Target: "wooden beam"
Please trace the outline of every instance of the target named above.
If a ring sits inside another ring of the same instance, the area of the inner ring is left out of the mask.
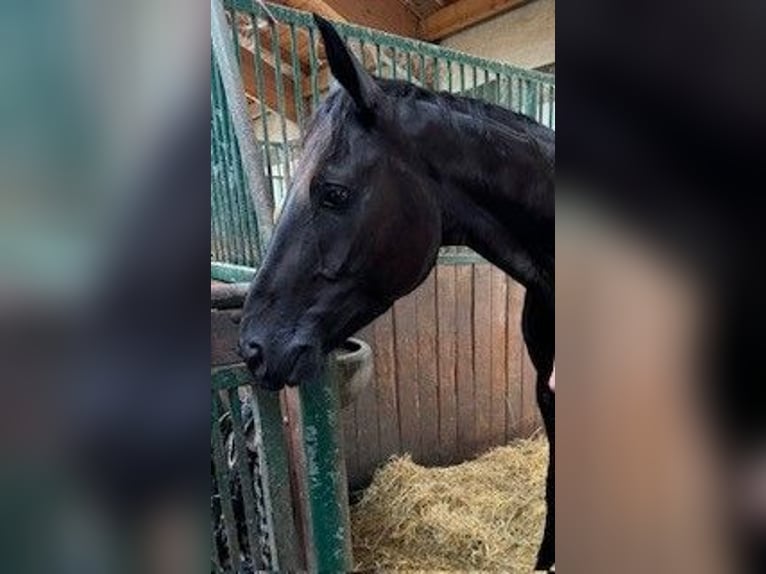
[[[420,22],[420,38],[429,41],[436,41],[493,17],[521,6],[529,2],[529,0],[459,0],[438,10]]]
[[[240,46],[240,64],[243,82],[247,96],[263,101],[266,106],[277,113],[281,112],[278,96],[275,69],[265,58],[260,59],[264,78],[264,93],[262,97],[258,93],[253,52],[244,47]],[[285,116],[293,122],[298,121],[295,102],[294,81],[283,73],[281,79],[283,84],[284,110]]]
[[[285,0],[284,4],[290,7],[318,14],[328,19],[347,22],[377,29],[394,34],[412,38],[418,38],[418,20],[415,14],[397,0],[366,2],[358,0]]]

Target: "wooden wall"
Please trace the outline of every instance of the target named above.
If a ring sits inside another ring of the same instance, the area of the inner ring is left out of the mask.
[[[503,444],[516,437],[529,436],[541,425],[535,399],[534,373],[521,337],[520,321],[524,289],[491,264],[440,264],[417,290],[396,303],[394,308],[358,334],[373,346],[375,361],[375,380],[343,414],[347,467],[352,489],[368,484],[375,469],[393,454],[409,452],[417,462],[432,465],[450,464],[474,457],[492,446]]]

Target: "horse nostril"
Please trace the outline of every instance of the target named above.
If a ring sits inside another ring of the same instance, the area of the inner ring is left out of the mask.
[[[264,354],[262,345],[254,341],[249,341],[244,345],[243,352],[243,357],[248,367],[253,374],[261,377],[265,368]]]
[[[258,364],[262,361],[263,353],[262,346],[256,342],[251,341],[247,343],[248,353],[248,360]]]

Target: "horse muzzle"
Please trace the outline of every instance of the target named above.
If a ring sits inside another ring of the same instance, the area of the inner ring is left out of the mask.
[[[240,340],[239,352],[258,385],[269,390],[279,390],[285,386],[296,386],[300,384],[310,382],[319,376],[322,364],[322,355],[319,346],[306,343],[289,343],[281,345],[274,343],[269,346],[266,342],[253,339]]]

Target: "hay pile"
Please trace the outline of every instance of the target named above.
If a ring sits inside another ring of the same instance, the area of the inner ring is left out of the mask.
[[[358,569],[422,570],[501,570],[513,572],[532,571],[542,531],[545,511],[544,494],[548,452],[546,439],[536,438],[497,448],[475,460],[446,468],[426,468],[413,463],[409,456],[394,459],[378,471],[361,501],[352,507],[351,513],[354,556]]]

